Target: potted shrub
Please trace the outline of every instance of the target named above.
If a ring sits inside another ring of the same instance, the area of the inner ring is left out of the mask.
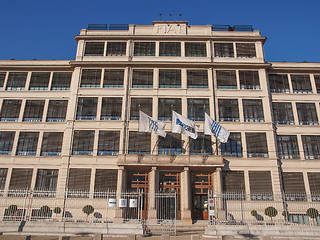
[[[61,208],[59,207],[55,207],[53,211],[56,215],[56,218],[57,218],[57,215],[61,213]],[[53,220],[57,221],[57,219],[56,219]]]
[[[269,216],[271,218],[271,222],[273,222],[272,218],[276,216],[277,216],[278,213],[276,209],[272,206],[268,207],[265,209],[265,215]]]
[[[256,217],[258,214],[256,210],[252,210],[251,213],[252,216]]]
[[[88,220],[88,216],[92,213],[94,212],[94,208],[90,205],[87,205],[83,207],[82,211],[86,214],[87,214],[87,218]]]
[[[315,220],[319,215],[319,213],[317,209],[313,208],[308,208],[310,209],[307,209],[306,213],[309,217],[313,219],[313,224],[315,224]]]
[[[40,210],[40,216],[43,218],[49,218],[50,216],[51,210],[49,206],[45,205],[41,207]]]

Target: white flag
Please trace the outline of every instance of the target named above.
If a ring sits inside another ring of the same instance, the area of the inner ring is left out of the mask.
[[[172,120],[172,132],[187,135],[194,139],[196,139],[198,136],[197,132],[198,130],[198,126],[192,121],[173,111]]]
[[[218,138],[221,143],[226,143],[230,134],[230,132],[215,121],[206,113],[205,114],[205,134],[208,135],[214,135]]]
[[[166,124],[160,121],[158,121],[151,117],[146,114],[140,110],[139,111],[139,132],[152,132],[159,135],[163,137],[166,137],[166,133],[164,130]]]

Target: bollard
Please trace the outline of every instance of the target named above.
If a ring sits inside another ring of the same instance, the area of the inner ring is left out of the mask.
[[[28,235],[24,238],[27,240],[31,240],[31,235]]]
[[[94,240],[103,240],[103,234],[94,234],[93,239]]]

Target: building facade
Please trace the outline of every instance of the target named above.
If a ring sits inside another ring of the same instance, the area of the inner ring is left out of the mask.
[[[1,167],[0,186],[2,190],[26,189],[56,191],[86,191],[93,198],[95,193],[104,191],[158,193],[177,193],[177,217],[187,224],[194,220],[208,218],[207,203],[207,192],[221,193],[226,192],[256,194],[297,193],[311,195],[320,192],[320,166],[318,162],[320,153],[320,132],[318,124],[320,113],[320,63],[265,62],[263,47],[266,37],[246,26],[193,26],[184,21],[157,21],[150,25],[137,25],[101,27],[93,26],[82,30],[75,38],[78,44],[75,60],[30,61],[0,60],[0,159]],[[183,135],[171,133],[172,109],[199,124],[199,137],[195,140]],[[166,123],[167,137],[138,132],[139,110]],[[228,143],[220,143],[215,137],[204,135],[204,116],[205,112],[231,132]],[[156,217],[155,202],[150,200],[145,202],[143,217],[151,219]]]

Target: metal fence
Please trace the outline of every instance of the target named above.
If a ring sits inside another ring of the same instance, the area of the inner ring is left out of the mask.
[[[320,210],[320,196],[301,194],[253,194],[231,193],[217,194],[209,193],[208,198],[209,224],[214,225],[297,225],[299,224],[311,226],[320,226],[319,212]]]

